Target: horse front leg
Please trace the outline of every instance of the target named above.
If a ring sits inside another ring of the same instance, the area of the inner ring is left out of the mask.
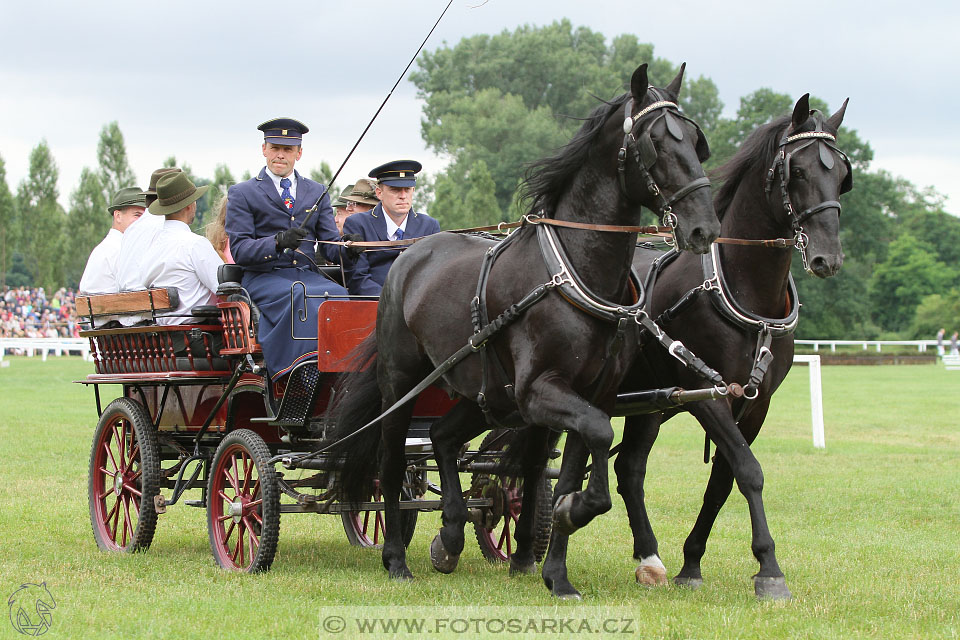
[[[476,404],[463,399],[431,426],[430,434],[441,482],[442,528],[431,544],[430,551],[431,562],[437,571],[449,574],[455,570],[464,546],[464,527],[468,517],[468,510],[462,494],[458,464],[458,456],[461,446],[487,429],[482,412]]]
[[[792,597],[775,555],[775,544],[769,529],[762,498],[763,476],[761,466],[749,446],[758,432],[766,413],[769,399],[760,400],[744,424],[739,428],[726,401],[693,403],[690,410],[717,445],[718,453],[714,464],[718,477],[714,488],[709,484],[715,480],[713,471],[704,498],[702,527],[695,527],[689,538],[692,555],[702,557],[709,531],[731,488],[722,467],[717,468],[717,462],[721,457],[729,464],[729,471],[747,502],[750,514],[752,531],[752,550],[761,567],[754,577],[755,594],[760,598],[788,599]],[[686,565],[687,542],[684,547]],[[698,526],[702,522],[698,516]]]
[[[633,557],[640,562],[634,574],[638,584],[653,586],[667,584],[666,570],[659,555],[658,543],[646,510],[644,484],[648,457],[659,432],[662,414],[651,414],[626,417],[621,448],[615,463],[615,468],[618,484],[618,490],[624,501],[634,541]]]

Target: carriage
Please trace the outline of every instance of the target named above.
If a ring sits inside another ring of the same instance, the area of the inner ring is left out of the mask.
[[[369,334],[375,324],[377,301],[368,299],[330,300],[320,306],[317,335],[318,354],[297,366],[312,368],[320,378],[312,396],[294,383],[269,381],[256,335],[257,310],[239,286],[240,267],[226,265],[220,269],[219,303],[191,310],[202,324],[160,325],[155,320],[179,306],[175,288],[80,297],[79,308],[91,326],[81,334],[89,339],[96,371],[78,382],[93,388],[99,419],[94,435],[89,466],[89,510],[95,541],[102,550],[133,552],[148,549],[161,515],[177,504],[206,509],[210,545],[217,564],[226,569],[248,572],[268,570],[275,556],[281,513],[313,513],[340,516],[347,539],[356,546],[380,546],[384,535],[383,506],[376,481],[362,503],[343,502],[333,454],[317,454],[326,430],[323,417],[338,378],[358,365],[348,358],[352,349]],[[478,446],[462,450],[458,465],[472,477],[467,501],[481,551],[490,562],[508,561],[512,550],[512,529],[518,517],[524,489],[521,479],[498,472],[498,460],[512,438],[512,431],[492,431]],[[402,500],[404,539],[409,544],[419,511],[437,510],[439,488],[433,481],[429,425],[455,404],[442,390],[432,386],[417,399],[415,424],[407,439],[408,463]],[[544,554],[550,533],[551,481],[557,470],[545,472],[538,490],[538,555]],[[137,314],[146,317],[135,326],[104,328],[107,318]],[[123,392],[103,407],[101,385],[119,385]]]

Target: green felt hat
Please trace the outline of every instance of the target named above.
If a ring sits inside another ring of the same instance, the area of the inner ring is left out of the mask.
[[[157,200],[151,204],[149,209],[150,213],[158,215],[168,215],[176,213],[202,197],[209,188],[209,185],[198,187],[182,172],[172,172],[160,177],[156,187],[157,195]]]
[[[111,215],[116,211],[123,208],[131,206],[136,206],[145,207],[145,197],[139,187],[133,186],[120,189],[114,196],[108,210]]]

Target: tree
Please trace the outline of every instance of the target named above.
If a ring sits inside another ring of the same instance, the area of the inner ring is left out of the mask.
[[[513,196],[525,165],[563,145],[580,125],[579,121],[600,104],[597,97],[605,100],[624,91],[632,73],[640,63],[649,62],[648,74],[654,84],[665,85],[676,75],[677,67],[668,61],[653,57],[653,45],[639,43],[635,35],[619,35],[607,46],[603,35],[563,20],[544,27],[525,26],[493,36],[481,35],[465,38],[455,46],[424,53],[418,60],[419,70],[410,76],[425,102],[420,132],[428,146],[466,168],[482,160],[494,182],[498,208],[503,212],[513,211]],[[690,84],[680,101],[701,116],[714,120],[722,108],[714,83],[702,78]],[[466,200],[467,186],[449,182],[450,198]]]
[[[42,140],[31,152],[29,175],[18,186],[21,226],[21,247],[25,265],[33,280],[32,285],[54,290],[62,281],[61,265],[61,252],[65,215],[57,201],[59,196],[57,188],[58,169],[46,141]]]
[[[435,199],[431,208],[431,215],[439,220],[441,227],[448,229],[467,228],[496,224],[503,219],[495,193],[495,184],[484,160],[479,160],[467,168],[459,163],[452,165],[443,173],[438,176],[434,185]],[[465,198],[459,196],[465,192]]]
[[[6,285],[6,275],[10,262],[10,258],[17,244],[18,236],[17,232],[19,227],[13,198],[7,183],[4,159],[0,156],[0,290]]]
[[[948,328],[948,334],[955,330],[960,329],[960,290],[954,288],[943,294],[932,294],[924,297],[916,309],[910,333],[914,339],[928,339],[935,334],[941,328]]]
[[[112,217],[107,210],[108,204],[104,197],[103,185],[97,173],[85,167],[81,173],[78,187],[71,195],[66,224],[69,231],[64,238],[63,270],[64,282],[68,287],[78,285],[89,254],[108,232],[112,225]]]
[[[236,183],[234,178],[227,165],[221,163],[216,166],[213,180],[206,196],[207,201],[213,206],[220,202],[221,198],[225,197],[230,186]]]
[[[97,155],[99,167],[99,177],[103,190],[105,201],[110,202],[115,194],[122,188],[136,185],[136,177],[129,165],[125,147],[124,138],[117,121],[113,121],[102,128],[100,134],[97,150]]]
[[[875,320],[883,328],[890,331],[905,331],[915,317],[915,312],[922,299],[928,295],[948,291],[956,280],[957,271],[938,260],[929,246],[924,244],[908,233],[902,233],[890,245],[886,260],[876,265],[868,290]]]

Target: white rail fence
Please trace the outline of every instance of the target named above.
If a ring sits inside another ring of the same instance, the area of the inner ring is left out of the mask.
[[[797,339],[794,344],[801,345],[808,345],[813,346],[813,351],[819,351],[821,347],[829,347],[831,352],[837,352],[837,346],[862,346],[862,350],[866,351],[872,347],[878,352],[881,352],[883,346],[915,346],[919,352],[923,353],[929,348],[935,350],[936,346],[936,340],[889,341],[869,340],[834,340],[830,339],[816,340],[807,340]],[[945,341],[945,348],[949,349],[949,342]]]
[[[825,448],[825,439],[822,395],[821,364],[819,355],[794,355],[794,363],[806,363],[809,367],[809,383],[811,403],[812,436],[814,448]]]
[[[87,361],[91,360],[89,340],[85,338],[16,338],[0,337],[0,363],[7,353],[20,354],[32,357],[39,353],[42,360],[46,361],[48,354],[52,353],[57,356],[79,353]]]

